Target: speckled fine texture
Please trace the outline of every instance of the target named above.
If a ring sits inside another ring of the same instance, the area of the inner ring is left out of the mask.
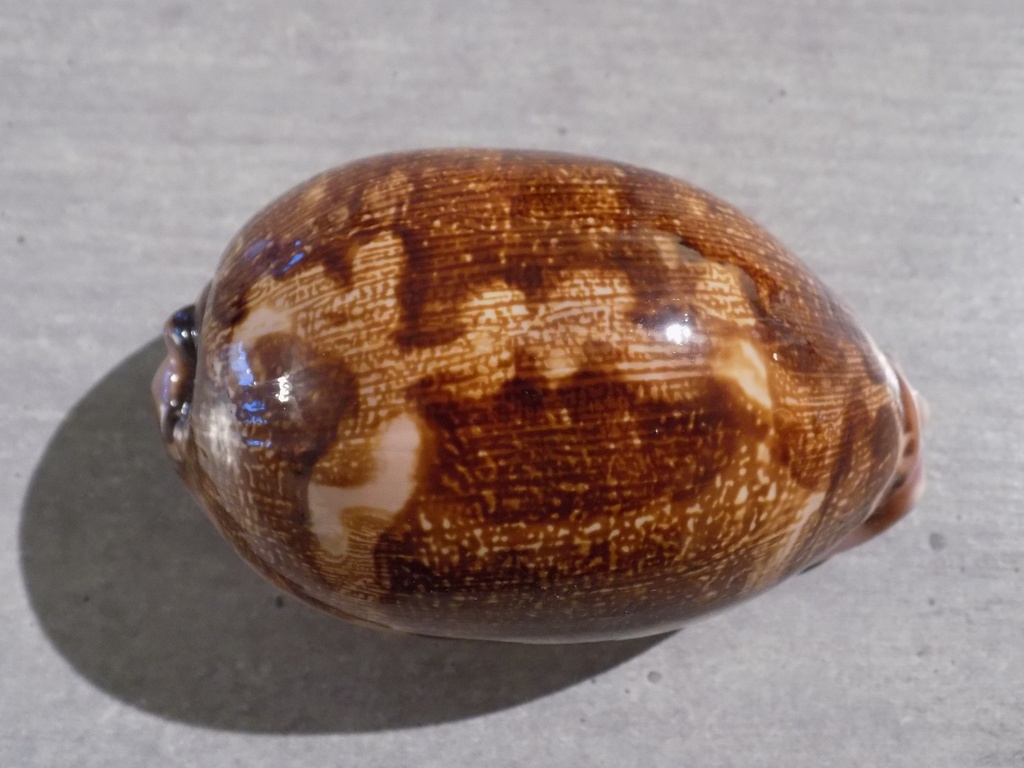
[[[170,456],[231,543],[262,573],[291,593],[339,615],[416,633],[482,639],[552,641],[609,639],[665,632],[689,618],[750,596],[819,560],[902,487],[901,452],[916,445],[896,372],[829,290],[767,233],[720,199],[653,171],[565,154],[465,149],[392,154],[360,161],[318,176],[271,203],[237,234],[197,306],[171,318],[168,361],[156,375],[156,405],[164,418]]]
[[[1024,764],[1024,447],[1022,443],[1024,178],[1024,6],[1017,0],[690,1],[605,2],[328,0],[195,4],[165,0],[0,3],[0,356],[5,396],[0,397],[0,627],[0,766],[110,768],[181,766],[603,766],[1019,768]],[[570,646],[524,646],[415,638],[352,627],[279,593],[234,555],[173,472],[155,425],[148,385],[163,356],[161,325],[172,310],[197,298],[234,233],[268,200],[324,169],[383,152],[438,146],[519,147],[585,154],[655,169],[706,189],[759,221],[833,290],[929,402],[927,491],[917,509],[885,534],[759,596],[661,638]]]

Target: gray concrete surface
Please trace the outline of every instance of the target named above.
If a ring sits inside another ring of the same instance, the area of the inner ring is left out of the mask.
[[[1024,6],[1017,0],[915,0],[656,2],[222,2],[9,0],[0,5],[0,404],[0,766],[527,766],[1024,766],[1024,409],[1022,405],[1024,266]],[[163,461],[145,393],[164,316],[196,295],[235,228],[276,193],[325,167],[384,150],[437,145],[492,145],[562,149],[640,163],[687,178],[740,205],[793,247],[851,306],[932,403],[927,494],[917,513],[884,537],[760,598],[661,639],[575,648],[525,648],[392,637],[345,626],[275,593],[226,550]]]

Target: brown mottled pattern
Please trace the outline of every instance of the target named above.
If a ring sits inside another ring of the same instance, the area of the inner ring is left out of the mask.
[[[525,640],[592,639],[653,632],[758,591],[817,560],[872,513],[891,483],[903,446],[905,417],[895,373],[828,290],[769,235],[731,207],[678,180],[629,166],[563,155],[465,150],[410,153],[372,158],[320,175],[288,193],[248,222],[225,253],[205,304],[184,474],[227,536],[258,570],[321,608],[372,623],[427,634]]]

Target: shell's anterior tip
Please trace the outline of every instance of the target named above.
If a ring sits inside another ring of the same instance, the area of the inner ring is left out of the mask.
[[[168,354],[154,376],[151,389],[166,449],[179,468],[184,459],[184,444],[187,437],[189,416],[197,362],[197,333],[195,305],[191,305],[180,310],[170,317],[165,325],[164,336]]]

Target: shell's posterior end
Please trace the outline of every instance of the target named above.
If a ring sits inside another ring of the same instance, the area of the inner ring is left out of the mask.
[[[151,390],[166,450],[179,472],[183,471],[186,453],[185,448],[189,438],[189,422],[198,353],[198,334],[196,305],[190,305],[175,312],[165,323],[164,338],[168,353],[155,375],[152,383]]]

